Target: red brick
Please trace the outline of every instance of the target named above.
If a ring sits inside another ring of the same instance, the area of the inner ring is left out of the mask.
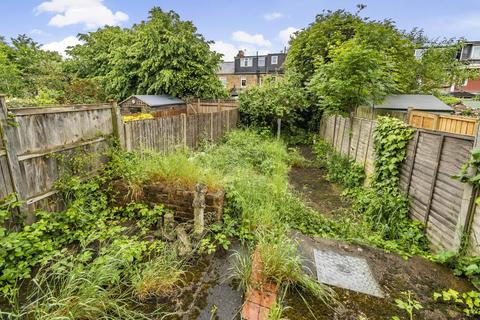
[[[277,295],[278,294],[265,291],[264,290],[261,294],[261,301],[260,305],[264,307],[271,308],[276,301],[277,297]]]
[[[262,307],[261,305],[258,319],[261,320],[268,320],[268,317],[270,312],[270,308]]]
[[[262,305],[263,297],[263,296],[262,292],[252,288],[253,289],[249,289],[246,295],[246,296],[245,300],[248,302],[252,302],[257,304]]]
[[[249,302],[246,302],[243,307],[242,312],[242,318],[246,320],[258,320],[260,311],[260,306],[257,304]]]

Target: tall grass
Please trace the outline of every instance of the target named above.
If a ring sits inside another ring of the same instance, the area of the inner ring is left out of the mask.
[[[164,246],[164,248],[151,260],[137,266],[135,271],[132,276],[132,287],[133,285],[135,295],[141,300],[154,296],[164,296],[170,294],[181,285],[181,280],[185,272],[185,267],[183,261],[179,258],[175,249],[170,246]]]
[[[288,173],[291,163],[298,162],[298,153],[290,154],[282,141],[247,130],[233,132],[227,135],[225,143],[210,149],[197,156],[198,160],[209,164],[225,175],[225,186],[227,190],[227,206],[226,211],[237,216],[244,228],[248,228],[255,236],[255,244],[260,252],[264,267],[262,271],[265,277],[285,287],[300,287],[327,302],[331,297],[330,291],[304,272],[301,261],[297,256],[296,243],[287,236],[289,226],[283,217],[299,207],[292,204],[292,199],[299,201],[289,189],[288,182]],[[244,257],[238,257],[237,267],[233,270],[239,278],[243,287],[249,287],[248,276],[251,271],[251,266],[246,262]]]
[[[161,182],[168,185],[182,186],[188,188],[193,188],[196,183],[203,183],[211,190],[216,190],[220,188],[222,184],[222,177],[213,169],[194,160],[188,150],[184,149],[178,149],[174,152],[166,155],[150,150],[143,150],[139,152],[127,152],[119,150],[112,151],[110,155],[111,160],[107,166],[107,170],[114,179],[121,179],[128,183],[132,189],[148,182]]]

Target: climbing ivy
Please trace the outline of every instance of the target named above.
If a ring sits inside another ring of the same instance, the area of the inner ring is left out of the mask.
[[[377,121],[377,125],[374,132],[374,149],[375,153],[374,168],[375,168],[372,181],[372,186],[377,189],[387,189],[393,191],[397,191],[400,174],[401,164],[406,158],[407,152],[407,147],[410,140],[413,136],[413,129],[401,120],[390,117],[379,117]]]

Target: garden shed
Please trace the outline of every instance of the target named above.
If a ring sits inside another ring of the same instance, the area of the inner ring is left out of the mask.
[[[119,103],[121,114],[126,115],[140,113],[151,113],[154,117],[175,116],[183,113],[187,113],[187,106],[186,102],[179,98],[168,95],[133,95]]]

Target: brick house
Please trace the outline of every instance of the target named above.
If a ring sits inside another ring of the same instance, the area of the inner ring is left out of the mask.
[[[120,110],[122,115],[125,115],[139,113],[150,113],[157,117],[172,116],[187,113],[187,104],[182,99],[167,95],[133,95],[119,103]]]
[[[463,46],[461,51],[458,56],[459,61],[464,61],[468,63],[468,68],[473,69],[477,71],[477,77],[472,79],[468,79],[463,86],[455,88],[453,87],[451,88],[451,92],[456,92],[458,96],[463,92],[473,94],[480,94],[480,41],[466,41]]]
[[[236,95],[240,91],[252,86],[261,85],[264,77],[268,76],[277,77],[282,77],[284,73],[284,64],[286,56],[286,53],[275,53],[264,55],[246,56],[241,49],[233,61],[225,62],[221,63],[220,68],[217,74],[220,80],[224,86],[232,95]]]

